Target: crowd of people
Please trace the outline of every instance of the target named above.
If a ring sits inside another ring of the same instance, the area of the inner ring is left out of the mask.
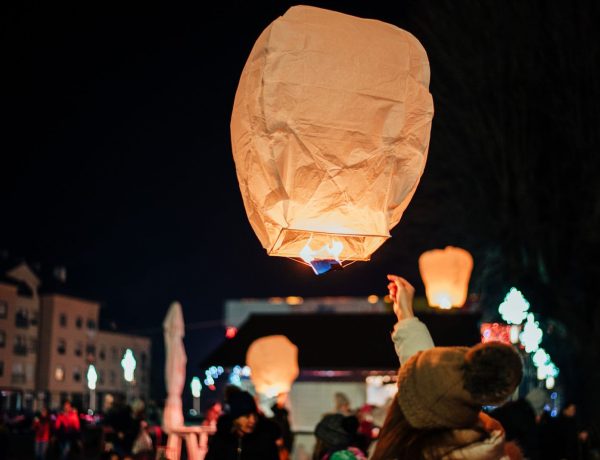
[[[22,414],[12,417],[3,414],[0,423],[0,459],[8,458],[23,459],[35,458],[35,460],[63,460],[93,458],[100,458],[110,460],[128,458],[138,460],[154,459],[157,448],[164,443],[164,436],[160,427],[160,418],[154,407],[147,408],[143,401],[135,400],[131,405],[127,404],[124,397],[107,397],[104,411],[96,414],[81,413],[69,400],[64,401],[62,410],[52,413],[46,407],[34,415]],[[9,453],[9,439],[14,441]],[[33,434],[33,450],[30,440]]]
[[[400,362],[397,394],[391,402],[384,421],[376,424],[371,406],[365,405],[354,411],[349,400],[343,393],[335,394],[335,408],[323,416],[314,429],[315,443],[312,460],[500,460],[586,460],[594,458],[588,431],[577,424],[575,403],[566,403],[558,417],[549,417],[546,411],[546,392],[536,388],[523,399],[511,400],[522,379],[522,358],[512,346],[497,342],[482,343],[472,347],[436,347],[426,326],[415,317],[412,306],[414,289],[405,279],[390,274],[388,287],[397,319],[391,338]],[[291,429],[285,394],[280,394],[270,409],[271,416],[267,418],[251,394],[234,386],[227,386],[222,403],[215,403],[206,410],[203,424],[211,427],[213,433],[202,447],[206,460],[290,460],[294,445],[294,435]],[[103,458],[144,460],[156,457],[165,440],[157,417],[152,417],[140,401],[131,407],[121,400],[110,404],[102,419],[93,421],[101,428],[101,450]],[[31,428],[35,433],[35,460],[86,458],[82,450],[82,424],[88,423],[67,400],[59,414],[50,414],[45,409],[32,421]]]

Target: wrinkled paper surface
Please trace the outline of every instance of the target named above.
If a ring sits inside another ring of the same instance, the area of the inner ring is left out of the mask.
[[[344,243],[341,260],[366,260],[389,236],[389,230],[397,224],[415,191],[426,162],[433,111],[432,99],[429,90],[429,66],[425,50],[411,34],[392,25],[307,6],[295,6],[268,26],[257,40],[242,72],[235,99],[231,123],[232,148],[240,187],[248,218],[261,243],[270,255],[296,257],[311,235],[315,246],[328,243],[333,235]]]

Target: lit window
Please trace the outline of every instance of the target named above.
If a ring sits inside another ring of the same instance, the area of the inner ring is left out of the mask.
[[[56,381],[64,381],[64,370],[63,366],[60,366],[60,365],[55,368],[54,377]]]

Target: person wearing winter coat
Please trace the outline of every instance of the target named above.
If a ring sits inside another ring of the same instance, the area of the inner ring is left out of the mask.
[[[332,414],[326,414],[317,425],[315,429],[315,433],[316,441],[313,454],[313,460],[366,460],[366,454],[357,446],[359,421],[355,415],[350,415],[346,416],[339,413]]]
[[[482,405],[497,405],[503,402],[514,392],[522,377],[522,364],[519,355],[511,346],[493,341],[471,347],[435,347],[426,326],[414,317],[412,304],[414,289],[405,279],[394,275],[388,275],[390,296],[394,301],[394,310],[398,319],[392,337],[401,365],[398,376],[398,393],[390,408],[371,460],[521,460],[522,456],[517,446],[506,442],[504,431],[500,423],[481,411]]]
[[[539,439],[540,435],[538,420],[543,413],[544,407],[548,400],[548,396],[546,391],[540,388],[534,388],[523,398],[509,402],[493,410],[490,415],[501,423],[505,431],[507,440],[517,442],[522,451],[524,456],[529,460],[550,460],[541,456]]]
[[[217,423],[217,430],[210,440],[207,454],[204,460],[279,460],[279,454],[277,442],[282,436],[277,425],[260,414],[253,397],[248,392],[238,391],[228,396],[228,411],[221,416]]]

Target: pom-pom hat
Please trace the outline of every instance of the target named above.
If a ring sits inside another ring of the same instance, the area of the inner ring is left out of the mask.
[[[464,428],[473,426],[477,421],[482,405],[495,405],[501,403],[513,393],[522,378],[522,365],[520,357],[513,347],[499,342],[488,342],[471,348],[463,347],[438,347],[419,352],[402,365],[399,372],[397,401],[409,424],[415,428]]]

